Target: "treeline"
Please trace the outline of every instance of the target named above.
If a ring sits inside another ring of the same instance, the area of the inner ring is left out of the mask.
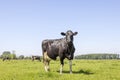
[[[12,54],[10,51],[5,51],[1,54],[3,55],[0,55],[0,59],[31,59],[31,56],[23,56],[25,55],[16,56],[16,55],[13,50]]]
[[[75,56],[75,59],[97,59],[95,60],[100,59],[120,59],[120,55],[118,54],[108,54],[104,53],[106,54],[91,54],[79,55]]]

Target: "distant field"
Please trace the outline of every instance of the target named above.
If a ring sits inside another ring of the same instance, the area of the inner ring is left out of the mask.
[[[63,74],[61,75],[59,74],[59,70],[60,66],[59,61],[51,61],[50,67],[51,69],[51,71],[46,73],[44,70],[44,67],[42,62],[36,61],[32,62],[31,60],[18,60],[4,61],[0,60],[0,80],[120,80],[120,60],[73,60],[73,74],[69,74],[69,67],[68,62],[69,61],[65,60],[65,64],[63,70]]]

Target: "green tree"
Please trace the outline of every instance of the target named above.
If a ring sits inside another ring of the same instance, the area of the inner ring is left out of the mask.
[[[117,54],[111,54],[107,53],[109,54],[103,53],[105,54],[101,53],[103,54],[98,53],[100,54],[91,54],[81,55],[75,56],[75,59],[119,59],[119,55]]]
[[[6,58],[7,57],[11,58],[11,52],[9,51],[4,51],[1,56],[2,58]]]
[[[24,59],[24,55],[21,55],[17,58],[21,59]]]
[[[13,53],[12,55],[11,53],[11,59],[17,59],[16,56],[17,55]]]

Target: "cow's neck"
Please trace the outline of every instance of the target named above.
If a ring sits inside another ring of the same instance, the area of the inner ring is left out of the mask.
[[[65,36],[64,40],[68,47],[71,48],[73,46],[73,42],[71,43],[67,42],[66,38]]]
[[[71,50],[73,47],[73,43],[67,43],[69,49]]]
[[[70,51],[72,50],[74,46],[73,41],[72,43],[68,43],[66,39],[67,38],[64,38],[65,42],[66,43],[68,52],[72,52]]]

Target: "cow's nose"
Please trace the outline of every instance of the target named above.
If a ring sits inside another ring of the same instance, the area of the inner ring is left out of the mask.
[[[71,60],[74,58],[71,56],[70,59]]]
[[[69,60],[72,60],[73,58],[73,56],[69,55]]]

